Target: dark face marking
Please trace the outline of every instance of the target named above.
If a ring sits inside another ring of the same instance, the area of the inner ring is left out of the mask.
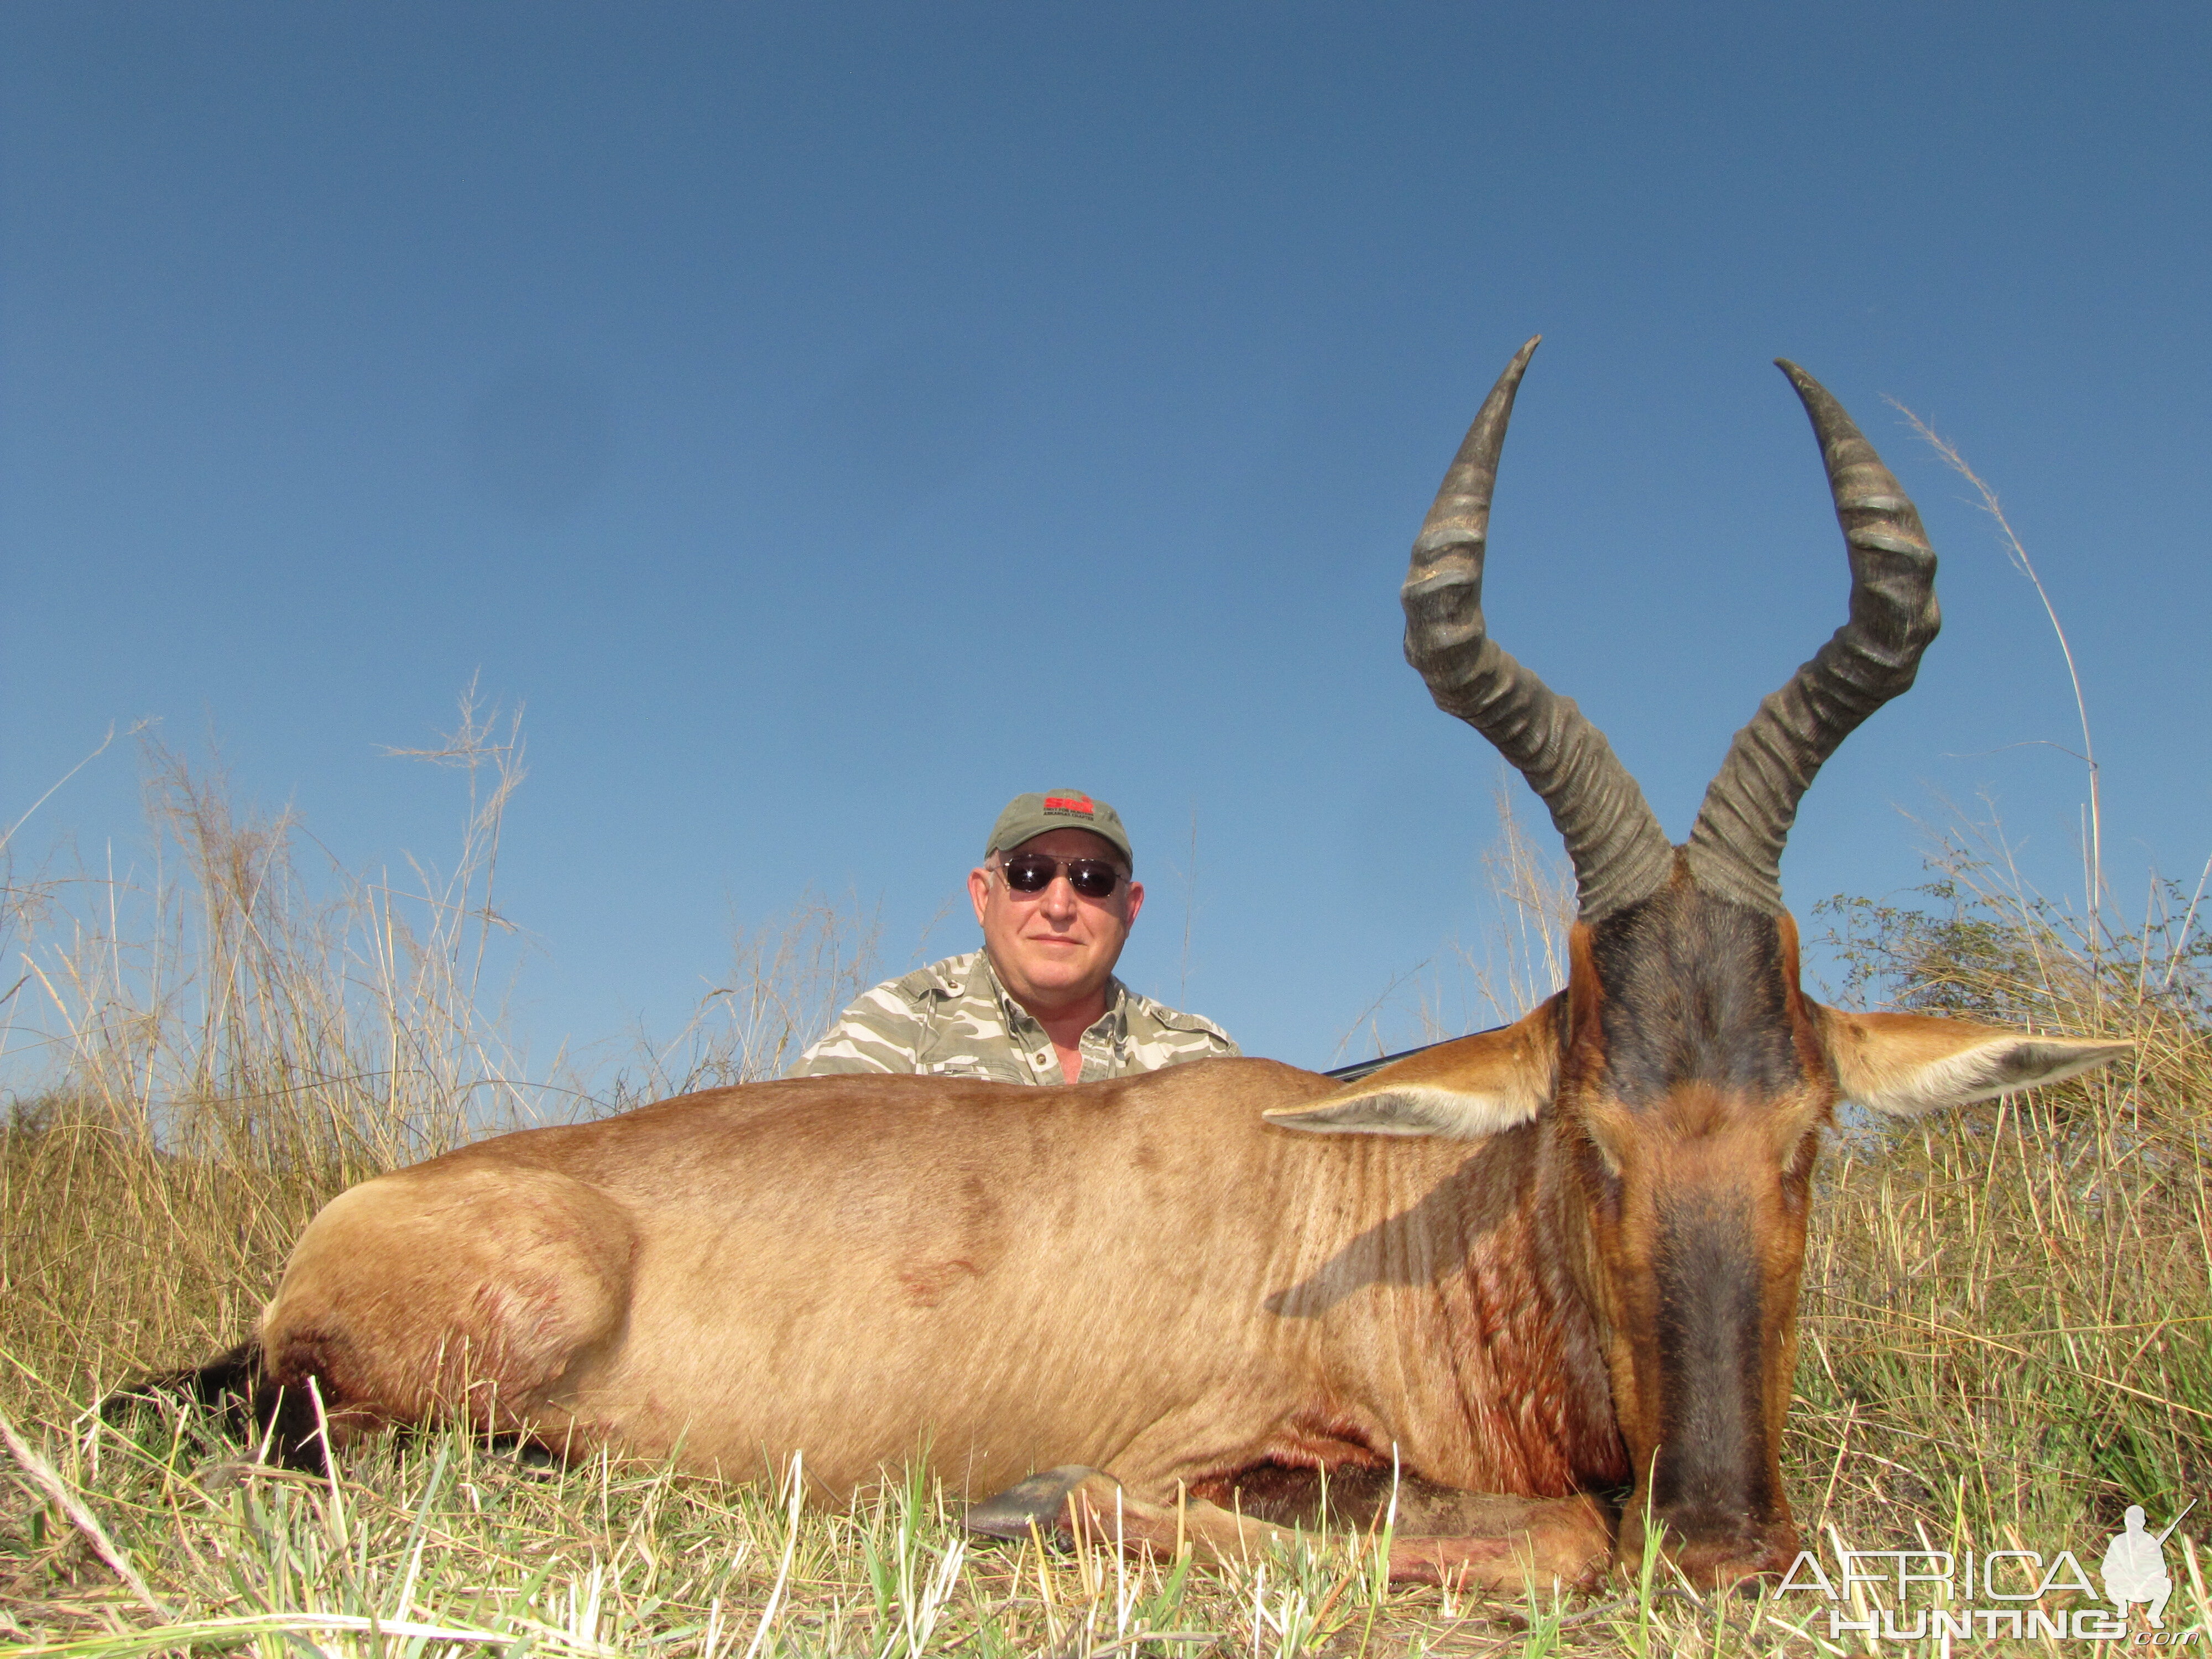
[[[1656,1299],[1656,1335],[1662,1360],[1659,1407],[1665,1431],[1652,1478],[1652,1503],[1673,1526],[1699,1535],[1766,1518],[1773,1508],[1764,1397],[1765,1369],[1759,1260],[1749,1215],[1741,1210],[1679,1205],[1662,1196],[1658,1206],[1659,1235],[1654,1260]]]
[[[1795,985],[1795,963],[1785,963],[1778,920],[1678,883],[1600,922],[1592,931],[1592,954],[1600,982],[1604,1091],[1632,1110],[1651,1106],[1686,1084],[1704,1083],[1735,1097],[1776,1096],[1801,1084],[1802,1075],[1792,1035],[1788,993]]]

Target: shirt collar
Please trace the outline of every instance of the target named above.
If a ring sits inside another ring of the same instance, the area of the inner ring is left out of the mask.
[[[1010,1033],[1026,1031],[1043,1036],[1042,1025],[1011,994],[998,975],[987,949],[976,952],[976,964]],[[1125,985],[1117,977],[1110,975],[1107,984],[1105,1012],[1084,1032],[1085,1040],[1097,1034],[1109,1048],[1119,1048],[1127,1039],[1128,997]]]

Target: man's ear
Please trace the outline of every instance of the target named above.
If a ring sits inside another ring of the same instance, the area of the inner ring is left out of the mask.
[[[1263,1113],[1267,1122],[1310,1133],[1423,1136],[1468,1139],[1483,1138],[1533,1120],[1551,1097],[1558,1066],[1552,1005],[1548,1001],[1513,1026],[1447,1042],[1389,1065],[1314,1103]]]
[[[1852,1013],[1826,1007],[1822,1010],[1830,1054],[1844,1097],[1870,1109],[1893,1115],[1910,1117],[2074,1076],[2132,1053],[2130,1042],[2027,1035],[1970,1022],[1916,1014]]]

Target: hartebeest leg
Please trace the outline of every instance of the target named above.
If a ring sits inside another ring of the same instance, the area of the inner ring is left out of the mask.
[[[1026,1537],[1032,1524],[1062,1537],[1118,1541],[1126,1550],[1164,1558],[1188,1546],[1201,1561],[1217,1565],[1262,1559],[1274,1547],[1311,1535],[1195,1498],[1165,1505],[1138,1499],[1107,1474],[1069,1465],[1033,1477],[968,1510],[969,1529],[1007,1539]],[[1590,1587],[1603,1575],[1612,1548],[1612,1528],[1603,1509],[1585,1496],[1551,1500],[1463,1494],[1482,1530],[1442,1536],[1394,1536],[1389,1556],[1391,1581],[1516,1590],[1529,1585]]]

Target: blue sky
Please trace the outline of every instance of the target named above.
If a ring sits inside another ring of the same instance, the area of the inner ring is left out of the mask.
[[[1429,701],[1400,657],[1396,591],[1411,536],[1482,392],[1522,338],[1543,332],[1502,467],[1487,605],[1498,638],[1603,726],[1678,837],[1734,730],[1843,617],[1844,557],[1805,422],[1771,357],[1797,359],[1845,402],[1917,499],[1940,553],[1946,625],[1914,692],[1852,738],[1808,795],[1783,871],[1790,899],[1897,892],[1919,878],[1919,816],[1988,793],[2044,886],[2078,890],[2079,734],[2063,665],[2037,601],[1956,481],[1899,426],[1887,396],[1933,420],[2001,492],[2072,636],[2104,768],[2107,866],[2128,896],[2155,869],[2193,883],[2207,854],[2206,524],[2210,12],[2195,6],[1352,7],[91,5],[14,0],[0,18],[0,824],[20,816],[110,728],[150,718],[179,747],[216,734],[245,793],[295,809],[348,866],[449,856],[460,811],[452,778],[378,752],[432,740],[465,684],[526,710],[531,772],[507,825],[501,907],[531,938],[516,1018],[534,1051],[675,1025],[727,961],[727,936],[817,890],[882,902],[887,969],[902,968],[1011,793],[1072,783],[1121,807],[1152,892],[1124,975],[1222,1020],[1251,1050],[1319,1065],[1392,980],[1483,936],[1495,757]],[[38,810],[17,847],[132,850],[136,761],[120,743]],[[1199,883],[1185,981],[1183,846],[1196,819]],[[928,937],[938,955],[974,942],[963,910]]]

